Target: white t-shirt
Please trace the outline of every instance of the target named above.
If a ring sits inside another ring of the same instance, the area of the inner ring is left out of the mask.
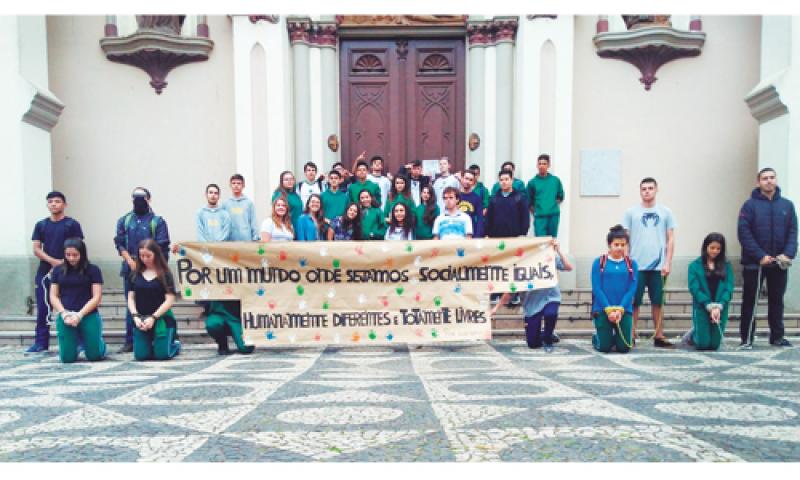
[[[661,270],[666,259],[667,231],[675,229],[676,223],[670,209],[661,205],[655,205],[648,209],[639,204],[626,210],[623,220],[623,227],[629,231],[630,237],[630,256],[638,263],[639,271],[654,271]]]
[[[292,232],[291,232],[283,226],[280,227],[276,226],[272,219],[273,218],[268,218],[263,221],[261,228],[261,232],[270,233],[272,242],[282,242],[291,241],[295,238]]]
[[[452,173],[446,177],[441,176],[435,179],[432,186],[435,192],[437,204],[441,213],[445,211],[443,195],[444,190],[448,187],[453,187],[457,190],[460,190],[460,185],[458,180]]]
[[[385,236],[385,240],[413,240],[415,239],[413,230],[409,231],[407,237],[404,233],[402,228],[395,229],[391,227],[388,227]]]
[[[370,172],[367,176],[367,179],[378,185],[380,189],[381,193],[381,206],[385,206],[387,200],[388,194],[391,189],[391,181],[384,175],[379,177],[372,175]]]
[[[459,209],[456,209],[456,213],[451,215],[446,212],[441,214],[435,219],[432,230],[432,235],[438,235],[439,239],[465,239],[467,234],[471,235],[473,232],[471,217]]]
[[[309,184],[304,180],[297,184],[296,191],[300,198],[304,209],[306,205],[308,200],[308,199],[312,194],[316,194],[320,195],[324,190],[324,185],[320,187],[321,182],[316,181]]]

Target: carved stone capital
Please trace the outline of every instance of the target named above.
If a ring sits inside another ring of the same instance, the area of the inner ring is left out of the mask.
[[[494,43],[514,42],[518,26],[518,19],[515,17],[497,17],[492,22],[494,32]]]
[[[300,43],[310,44],[312,23],[309,17],[289,17],[287,20],[287,27],[289,34],[291,44]]]
[[[338,25],[334,22],[313,22],[310,31],[310,43],[315,46],[322,47],[337,47],[338,31]]]
[[[468,44],[470,46],[482,46],[490,44],[492,41],[492,29],[489,22],[469,22],[467,26]]]

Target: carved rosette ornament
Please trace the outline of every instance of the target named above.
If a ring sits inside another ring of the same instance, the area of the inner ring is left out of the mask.
[[[179,15],[168,16],[146,15],[137,15],[137,32],[125,37],[108,36],[100,39],[100,45],[108,60],[140,68],[146,72],[151,78],[150,84],[159,95],[167,85],[166,78],[172,69],[184,64],[207,60],[214,44],[210,39],[199,36],[193,37],[180,36],[180,33],[185,16]]]
[[[676,59],[700,56],[705,39],[705,33],[700,31],[684,31],[675,29],[669,26],[669,16],[630,15],[626,20],[629,30],[620,32],[607,32],[607,20],[601,18],[598,22],[598,32],[593,39],[599,57],[622,60],[635,66],[641,73],[640,81],[648,92],[657,79],[656,73],[661,66]],[[698,19],[694,26],[700,25]]]

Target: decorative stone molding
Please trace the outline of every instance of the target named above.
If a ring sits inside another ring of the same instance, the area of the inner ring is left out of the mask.
[[[642,75],[640,81],[648,92],[657,78],[655,74],[659,68],[670,61],[683,58],[700,56],[706,37],[705,32],[683,31],[664,26],[654,26],[652,27],[643,27],[633,30],[617,32],[598,31],[593,40],[599,57],[617,59],[630,63],[639,69]],[[601,21],[597,21],[600,28]]]
[[[530,20],[541,19],[556,19],[558,15],[552,14],[534,14],[532,15],[526,15],[526,19],[530,21]]]
[[[770,83],[762,87],[758,87],[744,99],[750,109],[751,114],[761,123],[764,123],[788,113],[788,108],[781,99],[778,91],[774,85]]]
[[[470,47],[477,46],[493,46],[500,43],[514,42],[518,26],[518,17],[495,17],[493,20],[483,21],[467,22],[467,28],[468,44]]]
[[[492,23],[495,30],[495,43],[514,42],[518,26],[518,17],[496,17]]]
[[[306,17],[287,17],[287,27],[289,34],[291,44],[301,43],[310,44],[312,22],[310,18]]]
[[[265,21],[276,25],[279,21],[280,17],[279,15],[248,15],[248,18],[251,23],[255,24],[260,21]]]
[[[467,20],[467,15],[336,15],[336,21],[340,26],[353,27],[397,26],[463,26]]]
[[[31,101],[30,109],[23,115],[22,120],[31,125],[46,131],[50,132],[57,123],[64,108],[64,104],[49,92],[38,90]]]
[[[169,72],[180,65],[207,60],[215,43],[209,39],[200,37],[187,37],[151,30],[139,30],[135,33],[125,37],[105,37],[100,40],[100,45],[107,58],[111,61],[141,68],[151,77],[150,84],[159,95],[167,85],[166,78]]]
[[[331,47],[335,48],[337,46],[338,34],[338,25],[334,22],[312,22],[310,34],[310,43],[315,46],[320,47]]]

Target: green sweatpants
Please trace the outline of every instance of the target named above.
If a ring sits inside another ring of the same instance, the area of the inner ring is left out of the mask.
[[[245,345],[243,338],[243,331],[240,319],[230,313],[224,306],[223,302],[211,301],[209,307],[209,312],[205,323],[208,334],[215,340],[220,347],[224,346],[227,347],[227,336],[230,335],[235,343],[237,348],[240,353],[248,354],[253,352],[254,346]]]
[[[627,353],[632,345],[632,315],[626,311],[618,326],[609,321],[605,312],[598,312],[592,320],[597,331],[592,337],[592,343],[595,349],[601,352],[608,353],[615,347],[618,353]],[[620,336],[620,330],[624,337]]]
[[[58,316],[56,324],[57,328],[57,334],[59,345],[59,356],[62,363],[72,363],[76,361],[78,356],[78,349],[79,335],[83,338],[84,344],[84,349],[87,360],[92,361],[102,360],[105,356],[106,350],[106,345],[102,337],[102,320],[98,312],[96,311],[85,316],[76,327],[69,326],[64,323],[61,315]]]
[[[558,227],[559,226],[560,214],[554,214],[552,215],[534,215],[534,234],[536,237],[547,236],[557,237]]]
[[[180,350],[180,342],[175,340],[176,331],[176,327],[165,327],[160,330],[158,322],[166,322],[166,317],[174,315],[169,310],[162,318],[158,320],[153,328],[147,331],[142,331],[134,326],[133,331],[133,347],[134,359],[138,361],[149,360],[153,359],[158,360],[167,360],[172,358],[178,354]]]
[[[693,329],[693,340],[697,350],[718,350],[720,346],[728,321],[728,307],[726,306],[721,313],[720,318],[720,324],[715,324],[711,323],[708,312],[701,306],[694,306],[692,319]]]

